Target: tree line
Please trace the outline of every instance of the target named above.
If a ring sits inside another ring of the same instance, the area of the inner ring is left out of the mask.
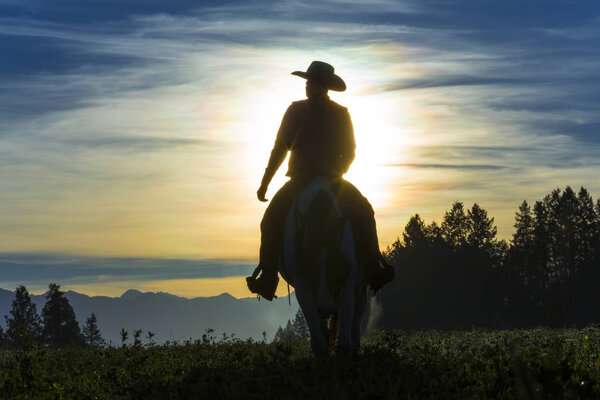
[[[51,347],[80,346],[84,345],[93,346],[103,346],[105,342],[97,325],[97,319],[94,313],[89,316],[81,330],[72,307],[58,284],[53,283],[49,285],[49,290],[46,294],[46,301],[40,316],[37,312],[36,306],[32,301],[27,289],[22,285],[16,288],[9,316],[5,316],[6,330],[5,332],[0,325],[0,347],[22,349],[32,348],[40,344]]]
[[[462,202],[455,202],[445,214],[440,225],[434,222],[428,224],[417,214],[410,218],[402,235],[387,251],[387,255],[396,267],[396,278],[380,295],[384,312],[380,322],[381,328],[412,330],[426,328],[446,329],[479,327],[498,328],[510,328],[540,326],[559,327],[582,326],[600,322],[600,292],[597,287],[600,282],[600,200],[595,202],[583,186],[577,193],[569,186],[562,190],[557,188],[531,206],[524,200],[515,213],[515,231],[510,241],[498,240],[494,220],[477,204],[466,210]]]

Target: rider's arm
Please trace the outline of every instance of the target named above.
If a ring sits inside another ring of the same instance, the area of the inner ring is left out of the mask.
[[[355,150],[356,146],[352,122],[349,114],[347,110],[345,110],[341,119],[341,144],[339,154],[340,167],[343,173],[347,172],[355,157]]]
[[[285,113],[280,126],[269,160],[262,179],[261,186],[268,186],[276,172],[284,160],[291,146],[291,135],[295,111],[293,110],[293,106],[290,106]]]

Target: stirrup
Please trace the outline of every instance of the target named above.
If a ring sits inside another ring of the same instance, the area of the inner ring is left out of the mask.
[[[278,298],[275,294],[277,286],[280,278],[276,275],[272,278],[267,278],[263,272],[258,278],[254,276],[250,276],[246,278],[248,288],[252,293],[256,293],[260,297],[262,297],[271,302],[274,298]]]

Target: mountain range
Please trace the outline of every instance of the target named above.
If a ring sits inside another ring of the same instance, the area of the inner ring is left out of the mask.
[[[250,338],[261,341],[265,331],[268,341],[272,339],[279,326],[285,326],[287,320],[293,318],[298,309],[298,304],[292,291],[289,305],[287,296],[275,299],[271,302],[264,300],[259,301],[255,298],[246,298],[238,299],[226,293],[212,297],[183,298],[164,292],[141,292],[130,288],[119,297],[90,296],[72,291],[65,292],[65,296],[73,308],[81,328],[91,313],[95,313],[98,326],[104,338],[116,345],[121,343],[119,331],[123,328],[129,332],[129,343],[135,329],[143,329],[142,338],[149,331],[155,333],[153,340],[159,344],[168,341],[179,341],[200,339],[207,329],[214,329],[213,335],[218,339],[224,334],[231,335],[243,339]],[[14,292],[0,288],[0,325],[5,326],[4,316],[9,314],[14,296]],[[45,303],[45,294],[31,295],[32,301],[36,306],[39,315]]]

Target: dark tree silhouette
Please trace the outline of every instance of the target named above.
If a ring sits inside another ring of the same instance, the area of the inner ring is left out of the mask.
[[[122,347],[126,347],[126,342],[129,336],[129,333],[123,328],[122,328],[119,333],[120,335],[122,346]]]
[[[41,332],[40,323],[40,318],[36,310],[36,306],[31,301],[30,295],[25,287],[21,285],[15,289],[15,298],[12,303],[10,317],[5,316],[6,325],[7,325],[6,337],[8,344],[12,347],[20,349],[25,345],[39,340]]]
[[[101,333],[97,325],[97,318],[93,312],[86,320],[86,322],[82,330],[85,342],[88,346],[95,347],[105,346],[105,340],[102,338]]]
[[[52,347],[60,347],[84,344],[84,340],[74,313],[73,309],[64,295],[64,292],[60,291],[60,286],[54,283],[49,285],[49,290],[46,295],[46,302],[42,312],[42,318],[43,324],[42,337],[45,344]]]
[[[468,245],[474,248],[482,250],[487,252],[491,251],[496,242],[497,228],[493,225],[494,221],[494,218],[488,218],[487,211],[482,209],[476,202],[471,209],[467,213],[467,241]]]
[[[5,334],[4,330],[1,325],[0,328],[0,349],[2,348],[6,348],[7,346],[6,334]]]
[[[534,202],[533,210],[525,200],[519,207],[515,215],[515,231],[510,244],[497,240],[494,220],[477,204],[465,212],[463,203],[456,201],[444,216],[441,225],[425,223],[418,214],[410,218],[401,237],[387,250],[387,256],[396,264],[396,280],[381,293],[384,312],[381,323],[384,328],[397,329],[490,327],[495,328],[527,327],[541,325],[557,327],[600,323],[600,292],[596,289],[600,281],[600,201],[594,202],[588,191],[582,187],[577,194],[569,186],[562,190],[556,188],[541,200]]]
[[[148,347],[152,346],[156,344],[153,339],[153,338],[155,335],[155,333],[150,331],[147,331],[146,337],[147,341],[147,345]]]
[[[441,226],[441,230],[442,236],[447,243],[454,248],[458,248],[464,245],[467,240],[467,234],[469,227],[469,222],[464,212],[463,202],[458,201],[453,204],[452,209],[445,214]]]
[[[134,330],[133,337],[134,340],[133,345],[135,347],[141,347],[142,343],[141,340],[142,332],[144,332],[140,329],[136,330]]]
[[[418,214],[410,218],[405,228],[403,235],[404,246],[408,248],[417,248],[426,245],[428,239],[426,231],[426,227],[424,222]]]
[[[308,340],[310,337],[309,329],[307,323],[303,314],[299,308],[293,320],[288,320],[285,328],[279,327],[274,337],[274,341],[281,341],[299,339],[304,340]]]

